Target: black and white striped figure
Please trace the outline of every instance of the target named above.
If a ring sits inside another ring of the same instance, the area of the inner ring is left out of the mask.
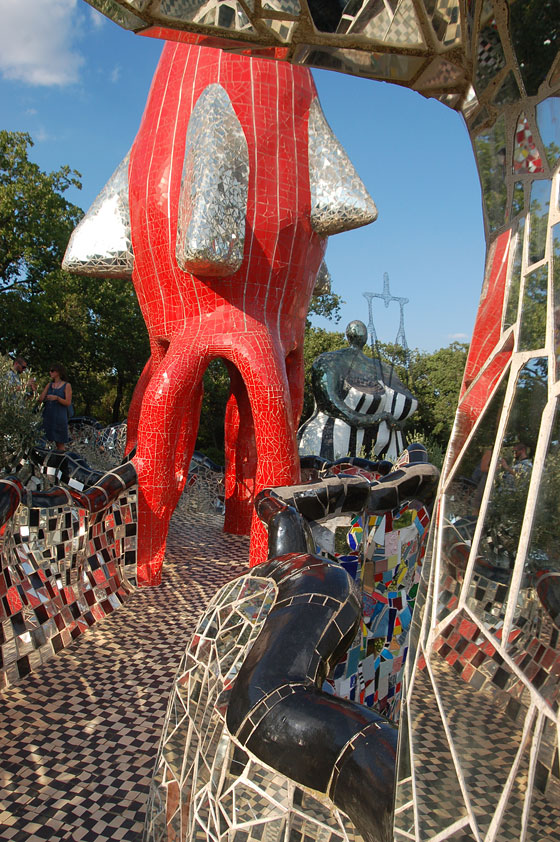
[[[315,402],[314,414],[298,430],[298,446],[300,455],[318,455],[330,460],[359,455],[364,445],[367,450],[372,443],[374,456],[395,460],[405,445],[402,432],[402,424],[418,407],[417,401],[387,364],[365,355],[362,350],[367,340],[367,327],[362,321],[354,320],[347,325],[346,334],[350,347],[321,354],[314,362],[312,368],[312,385]]]

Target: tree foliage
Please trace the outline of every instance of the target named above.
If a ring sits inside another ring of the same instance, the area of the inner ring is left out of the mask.
[[[34,145],[28,133],[2,131],[0,133],[0,291],[17,290],[28,297],[41,291],[41,281],[48,273],[59,270],[60,256],[64,252],[70,234],[83,212],[64,198],[63,194],[71,185],[80,188],[79,173],[65,165],[55,172],[45,173],[28,158],[29,149]]]
[[[41,416],[37,409],[29,381],[31,377],[30,373],[24,372],[16,376],[12,368],[12,360],[8,357],[0,354],[0,474],[14,470],[21,456],[28,451],[36,441],[40,433],[41,423]]]
[[[0,140],[0,351],[24,355],[40,383],[47,381],[50,364],[60,362],[66,366],[73,388],[75,409],[78,414],[92,414],[105,421],[117,420],[125,415],[133,388],[149,355],[147,334],[132,284],[123,280],[79,277],[63,271],[60,266],[71,233],[84,212],[64,198],[64,192],[71,186],[80,187],[79,174],[65,166],[52,173],[44,172],[27,157],[33,144],[28,134],[2,131]]]

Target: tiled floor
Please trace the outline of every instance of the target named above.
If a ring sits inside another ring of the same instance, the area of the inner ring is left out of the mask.
[[[243,537],[222,534],[220,518],[201,515],[174,519],[169,536],[163,583],[160,588],[136,590],[124,607],[94,627],[69,650],[0,695],[0,840],[8,842],[83,842],[141,839],[146,797],[167,704],[171,682],[193,625],[206,602],[224,582],[246,570],[249,541]]]

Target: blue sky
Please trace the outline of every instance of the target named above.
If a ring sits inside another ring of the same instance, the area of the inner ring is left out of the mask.
[[[404,313],[408,346],[430,351],[456,340],[470,340],[483,277],[484,245],[480,190],[468,135],[461,117],[434,100],[427,100],[404,88],[324,71],[313,71],[326,117],[376,202],[379,212],[378,220],[370,226],[330,238],[326,257],[334,288],[345,300],[339,330],[355,317],[367,321],[367,304],[361,292],[382,292],[383,272],[389,273],[392,294],[410,299]],[[71,200],[86,210],[132,144],[143,110],[151,79],[161,51],[161,42],[126,33],[79,0],[0,0],[0,97],[2,129],[28,131],[35,142],[31,157],[44,169],[53,170],[65,163],[82,173],[83,190],[66,194]],[[385,309],[381,301],[373,313],[378,335],[383,342],[395,340],[400,314],[396,303]],[[332,323],[316,318],[315,324],[333,329]]]

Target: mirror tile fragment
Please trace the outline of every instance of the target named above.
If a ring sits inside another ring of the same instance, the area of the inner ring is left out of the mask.
[[[193,109],[188,126],[180,194],[176,252],[178,265],[185,271],[204,276],[228,276],[239,269],[243,260],[249,181],[249,167],[248,148],[244,133],[226,91],[218,84],[211,84],[202,92]]]
[[[541,158],[540,153],[534,142],[533,133],[526,116],[523,112],[519,118],[515,136],[513,159],[513,169],[515,173],[520,172],[535,173],[544,171]]]
[[[556,363],[556,381],[560,376],[560,222],[552,227],[552,277],[553,299],[553,326],[554,334],[553,338],[554,346],[554,352]]]
[[[507,301],[504,316],[503,329],[506,330],[517,322],[519,311],[519,300],[521,281],[522,264],[525,224],[525,219],[521,218],[518,223],[515,244],[515,249],[510,274],[510,278],[507,293]]]
[[[531,186],[530,199],[530,232],[528,261],[529,265],[543,259],[545,255],[550,198],[551,184],[550,180],[534,180]]]
[[[505,120],[503,116],[498,118],[492,128],[485,133],[477,135],[474,139],[474,147],[483,190],[483,199],[488,228],[492,231],[501,226],[504,221],[507,196],[506,166],[506,149]]]
[[[131,278],[134,264],[134,258],[132,249],[128,185],[128,169],[130,153],[128,153],[111,177],[86,214],[72,233],[62,264],[63,269],[78,274],[106,277],[118,277]]]
[[[548,286],[548,268],[545,264],[526,275],[523,293],[519,339],[519,350],[532,350],[546,347],[547,300]]]
[[[547,159],[551,169],[555,168],[560,157],[560,96],[553,96],[545,99],[537,104],[536,111],[537,122],[539,130],[545,149]]]
[[[314,230],[323,236],[327,236],[354,228],[373,222],[377,217],[377,210],[373,201],[351,163],[343,148],[332,132],[324,116],[318,100],[314,99],[311,106],[309,116],[309,173],[311,196],[311,224]]]
[[[459,614],[435,642],[435,653],[430,660],[446,723],[450,731],[452,743],[460,759],[466,790],[478,831],[483,837],[496,813],[512,767],[527,747],[530,735],[525,732],[525,719],[528,714],[532,723],[534,716],[529,709],[529,693],[523,687],[484,637],[478,634],[476,626],[468,616]],[[511,834],[517,818],[502,808],[501,813],[502,820]]]
[[[461,818],[467,819],[468,814],[455,766],[434,693],[434,689],[425,664],[416,671],[413,688],[408,703],[410,710],[411,766],[416,774],[415,808],[418,818],[418,835],[420,839],[428,839],[436,833],[439,828],[452,824]],[[430,743],[424,742],[420,737],[429,725],[430,733]],[[430,768],[432,773],[428,776],[420,775],[420,769]],[[399,821],[397,816],[395,825],[399,828]]]

